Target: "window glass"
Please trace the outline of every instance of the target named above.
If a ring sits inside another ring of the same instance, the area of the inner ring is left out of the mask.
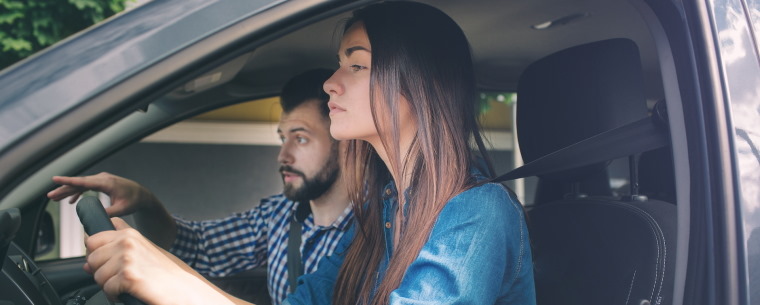
[[[756,43],[760,40],[760,0],[747,0],[747,5],[748,11],[756,41],[755,47],[759,53],[760,51],[760,44]]]
[[[513,92],[492,91],[480,92],[479,98],[480,112],[480,121],[487,148],[494,164],[497,175],[501,175],[523,165],[517,142],[514,117],[517,100],[517,94]],[[513,189],[522,203],[526,205],[533,204],[537,178],[532,177],[505,182],[509,187]]]
[[[151,190],[162,202],[170,212],[191,220],[212,219],[221,218],[235,212],[247,210],[258,204],[260,199],[281,192],[282,184],[278,171],[277,157],[280,141],[276,133],[276,123],[279,119],[280,110],[277,97],[225,107],[169,126],[105,158],[80,174],[81,176],[107,172],[136,181]],[[49,202],[47,210],[53,220],[55,241],[50,245],[45,245],[46,252],[39,251],[36,260],[44,260],[84,256],[83,240],[84,233],[75,211],[75,205],[62,202]],[[109,204],[108,196],[100,195],[100,199],[105,205]],[[126,222],[131,222],[130,217],[125,217]]]
[[[739,187],[737,196],[742,208],[743,228],[746,245],[750,287],[758,287],[760,283],[760,124],[757,123],[760,118],[760,100],[757,98],[760,94],[760,62],[758,62],[758,42],[760,27],[760,0],[735,0],[714,8],[715,20],[718,32],[720,57],[727,90],[731,120],[734,129],[735,163]],[[750,288],[750,304],[760,304],[760,290]]]

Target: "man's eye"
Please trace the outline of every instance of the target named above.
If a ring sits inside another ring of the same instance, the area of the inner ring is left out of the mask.
[[[305,144],[308,143],[308,139],[303,137],[297,137],[296,139],[297,143],[301,144]]]

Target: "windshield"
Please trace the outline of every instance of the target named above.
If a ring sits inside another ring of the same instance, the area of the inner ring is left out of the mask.
[[[105,90],[186,47],[241,20],[264,10],[279,2],[270,0],[232,0],[220,1],[192,0],[171,0],[150,2],[89,29],[50,48],[0,73],[0,132],[0,152],[6,150],[10,144],[49,122],[54,118],[101,93]]]

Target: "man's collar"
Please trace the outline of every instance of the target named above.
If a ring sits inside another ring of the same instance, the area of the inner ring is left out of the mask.
[[[353,208],[351,203],[349,203],[342,213],[331,226],[332,226],[342,231],[344,231],[348,228],[350,223],[353,218]]]
[[[350,203],[343,211],[341,215],[333,222],[329,225],[321,228],[335,228],[344,231],[348,228],[351,221],[353,217],[353,209]],[[296,206],[294,210],[293,216],[295,220],[301,223],[305,223],[307,219],[312,214],[310,202],[295,202]],[[310,223],[313,224],[313,215]]]

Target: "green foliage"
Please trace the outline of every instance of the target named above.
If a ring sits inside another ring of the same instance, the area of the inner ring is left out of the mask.
[[[484,114],[490,110],[490,102],[496,102],[503,103],[509,105],[515,104],[517,98],[516,93],[506,92],[481,92],[480,95],[480,113]]]
[[[0,0],[0,70],[68,36],[102,20],[124,9],[126,0]]]

